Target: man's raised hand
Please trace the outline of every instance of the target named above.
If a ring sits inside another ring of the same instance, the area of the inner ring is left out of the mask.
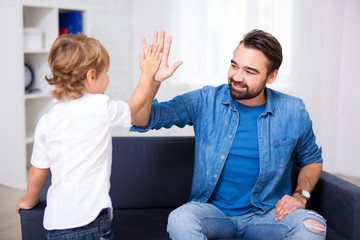
[[[154,77],[155,80],[161,82],[172,76],[172,75],[176,70],[183,62],[181,61],[175,62],[170,68],[168,64],[168,59],[171,47],[172,40],[172,36],[170,34],[168,37],[166,41],[165,48],[164,46],[165,34],[165,30],[161,30],[160,35],[159,42],[157,42],[158,40],[158,33],[159,32],[155,31],[152,44],[154,44],[158,43],[158,47],[160,48],[160,52],[162,52],[160,66],[157,72]],[[145,38],[142,38],[142,42],[143,52],[147,52],[147,47]]]

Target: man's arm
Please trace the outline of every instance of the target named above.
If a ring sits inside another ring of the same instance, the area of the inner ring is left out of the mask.
[[[147,123],[150,116],[151,111],[152,103],[161,84],[161,82],[165,80],[171,76],[182,63],[181,61],[174,63],[170,68],[168,65],[168,57],[171,49],[172,37],[168,36],[162,55],[160,66],[158,70],[153,79],[152,84],[151,90],[148,96],[145,104],[143,108],[136,114],[132,118],[132,124],[136,126],[141,127],[146,126]],[[163,29],[160,34],[159,42],[158,44],[161,49],[164,44],[165,32]],[[145,53],[147,49],[146,42],[144,38],[142,40],[142,46]],[[158,32],[154,33],[153,43],[156,43],[158,38]]]
[[[320,177],[322,170],[322,164],[318,163],[313,163],[301,168],[298,177],[298,183],[296,189],[296,190],[301,189],[303,189],[311,193],[313,190]],[[301,197],[299,193],[293,194],[293,196],[301,200],[305,199]],[[306,204],[305,200],[304,202]]]
[[[318,163],[313,163],[301,168],[298,177],[298,183],[296,189],[302,189],[307,191],[311,193],[319,179],[322,171],[322,164]],[[275,207],[276,207],[276,221],[280,221],[287,215],[300,208],[304,209],[307,203],[306,199],[302,198],[300,194],[296,193],[291,196],[286,195],[280,200],[278,202]]]

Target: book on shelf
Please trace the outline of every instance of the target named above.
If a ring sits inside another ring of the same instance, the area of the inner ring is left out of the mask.
[[[78,34],[83,32],[83,25],[82,12],[80,11],[74,11],[70,12],[63,12],[59,13],[59,35],[64,34]]]

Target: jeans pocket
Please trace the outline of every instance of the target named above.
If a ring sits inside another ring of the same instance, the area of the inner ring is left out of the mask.
[[[107,232],[103,233],[100,234],[100,240],[112,240],[113,238],[113,233],[111,227]]]
[[[113,237],[113,233],[111,227],[111,221],[108,219],[104,219],[100,221],[100,228],[99,230],[100,240],[111,240]]]

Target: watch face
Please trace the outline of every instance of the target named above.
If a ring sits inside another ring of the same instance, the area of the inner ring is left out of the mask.
[[[31,84],[33,83],[34,75],[32,70],[29,66],[25,64],[24,71],[24,80],[25,88],[26,90],[30,88]]]
[[[304,190],[303,189],[301,193],[305,198],[309,199],[310,197],[310,193],[308,191]]]

